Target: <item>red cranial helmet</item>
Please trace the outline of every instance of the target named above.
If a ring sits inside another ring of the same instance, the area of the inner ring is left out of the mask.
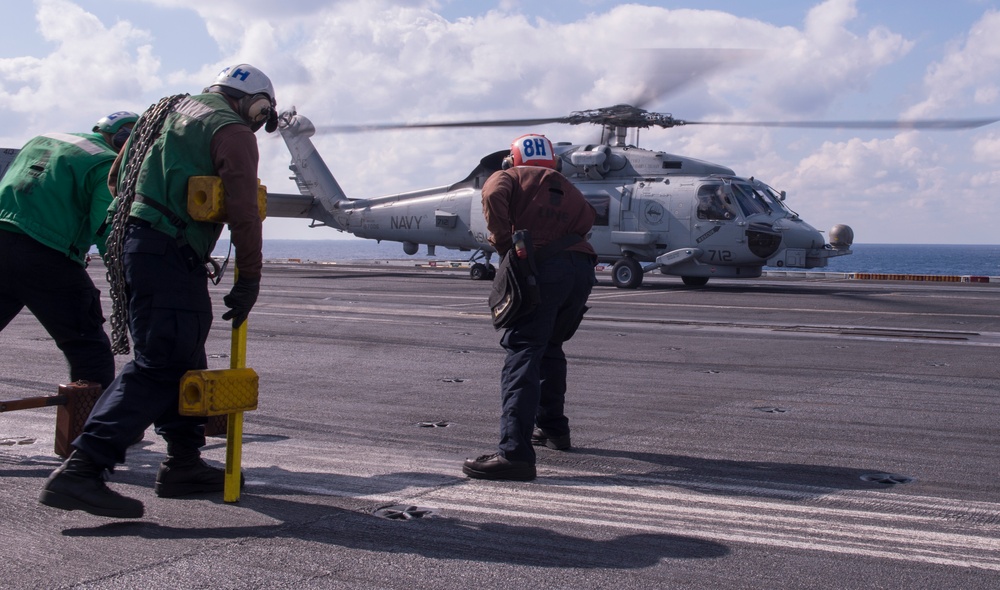
[[[554,152],[552,144],[545,136],[536,134],[526,134],[512,141],[510,155],[504,162],[510,166],[536,166],[557,169],[558,160]]]

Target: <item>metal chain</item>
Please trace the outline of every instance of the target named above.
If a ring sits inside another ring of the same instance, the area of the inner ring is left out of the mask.
[[[166,117],[187,94],[180,94],[161,99],[157,104],[151,106],[140,118],[132,130],[127,160],[122,163],[123,178],[117,195],[118,203],[113,215],[113,221],[107,242],[106,257],[107,276],[112,304],[112,313],[110,319],[112,352],[118,356],[130,353],[128,337],[128,296],[123,264],[125,228],[135,196],[135,189],[139,172],[148,150],[159,136]]]

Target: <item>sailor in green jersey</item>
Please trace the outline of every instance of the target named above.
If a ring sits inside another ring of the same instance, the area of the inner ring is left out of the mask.
[[[25,307],[36,317],[67,357],[71,381],[86,380],[108,386],[115,376],[115,364],[104,322],[98,291],[85,268],[88,252],[93,244],[104,254],[104,237],[99,235],[111,197],[107,184],[108,171],[138,118],[134,112],[118,111],[100,119],[90,133],[49,133],[33,138],[24,145],[0,182],[0,294],[0,331]]]
[[[162,497],[224,491],[224,470],[204,463],[199,450],[205,445],[204,418],[179,415],[179,383],[184,372],[207,368],[205,344],[213,318],[205,262],[222,230],[221,224],[193,220],[187,213],[187,182],[191,176],[221,176],[227,214],[239,275],[232,291],[223,299],[228,309],[222,319],[232,319],[234,327],[245,321],[257,298],[261,274],[261,222],[257,206],[258,148],[254,133],[262,126],[273,132],[277,125],[273,85],[267,77],[253,65],[241,64],[224,69],[201,94],[169,96],[145,112],[108,178],[119,201],[108,247],[120,259],[128,295],[128,324],[135,355],[98,400],[79,437],[71,443],[76,450],[48,479],[39,498],[42,504],[65,510],[82,510],[99,515],[120,518],[139,518],[145,510],[141,502],[114,492],[103,482],[103,474],[124,461],[127,449],[152,423],[167,443],[167,456],[156,475],[155,492]]]

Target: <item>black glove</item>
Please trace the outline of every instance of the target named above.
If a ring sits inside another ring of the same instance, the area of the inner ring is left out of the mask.
[[[222,317],[223,320],[233,319],[232,325],[234,329],[239,328],[247,318],[258,297],[260,285],[260,279],[248,279],[239,277],[229,294],[224,297],[224,304],[230,308]]]

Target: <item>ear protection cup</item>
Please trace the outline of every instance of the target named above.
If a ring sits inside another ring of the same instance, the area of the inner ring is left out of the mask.
[[[120,151],[127,141],[131,132],[131,126],[126,126],[118,130],[111,138],[111,145],[116,151]]]
[[[267,112],[270,108],[270,100],[265,96],[259,94],[251,97],[250,102],[245,108],[245,115],[248,121],[254,122],[265,121],[267,116]]]
[[[513,156],[509,155],[502,160],[501,169],[506,170],[512,168],[514,165],[514,161]]]
[[[242,97],[239,101],[240,114],[248,123],[255,132],[258,130],[267,122],[269,127],[273,118],[275,127],[277,122],[275,113],[268,96],[264,94],[256,94]]]

